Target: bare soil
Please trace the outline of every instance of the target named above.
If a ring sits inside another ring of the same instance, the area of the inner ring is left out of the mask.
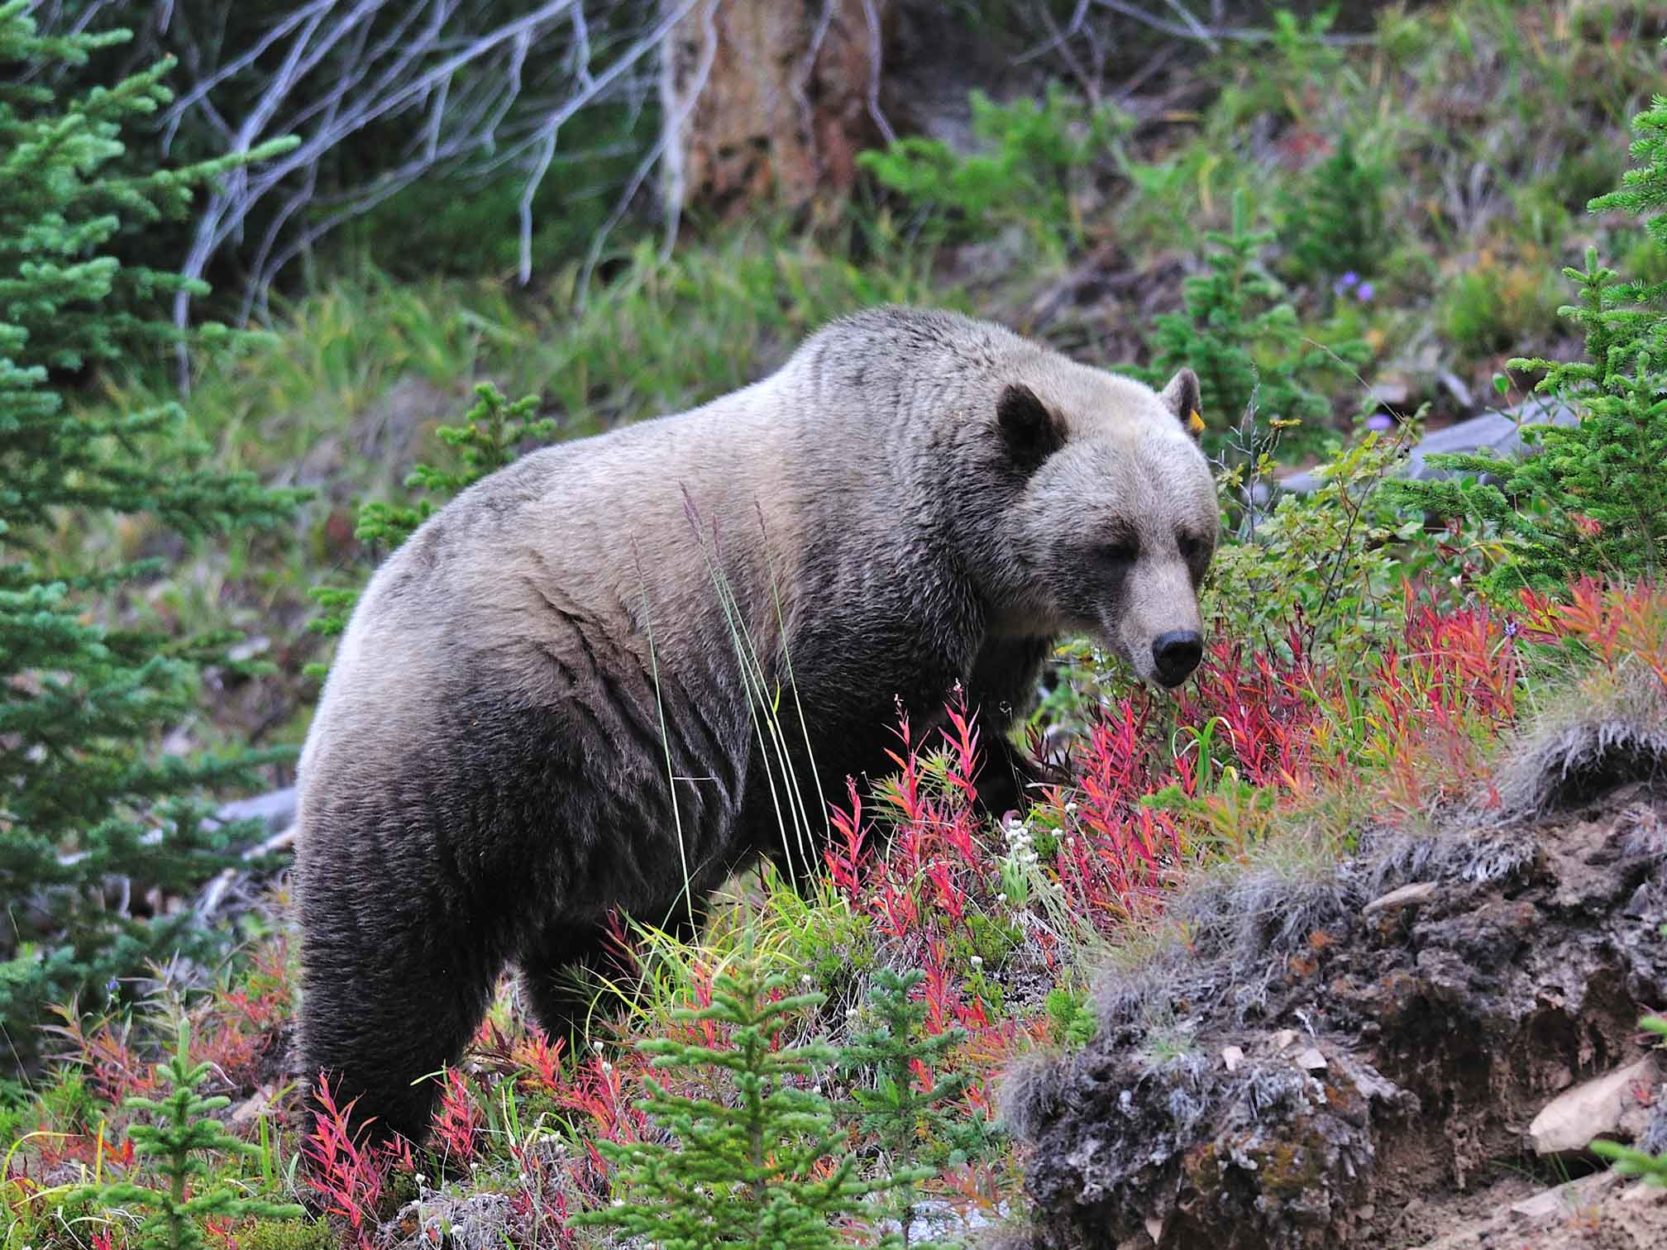
[[[1642,1057],[1648,1048],[1637,1021],[1667,1004],[1667,787],[1643,761],[1634,779],[1507,827],[1448,829],[1420,848],[1392,837],[1368,838],[1328,886],[1337,905],[1293,941],[1249,959],[1242,948],[1204,942],[1103,988],[1101,1035],[1081,1054],[1037,1062],[1012,1078],[1010,1116],[1032,1145],[1027,1175],[1036,1246],[1235,1250],[1373,1246],[1375,1250],[1667,1246],[1667,1194],[1603,1172],[1585,1155],[1536,1156],[1526,1130],[1557,1094]],[[1659,1070],[1631,1092],[1645,1144],[1667,1144],[1667,1088]]]

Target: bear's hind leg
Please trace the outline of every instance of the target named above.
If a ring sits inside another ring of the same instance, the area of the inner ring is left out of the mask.
[[[556,924],[547,927],[519,959],[523,999],[532,1017],[552,1042],[564,1042],[572,1053],[582,1047],[592,1013],[599,1009],[594,985],[598,978],[614,979],[624,972],[628,961],[605,926]]]
[[[357,1100],[349,1115],[354,1130],[367,1126],[370,1139],[380,1141],[397,1135],[419,1143],[427,1133],[439,1090],[433,1074],[458,1061],[483,1016],[503,961],[483,948],[479,935],[449,931],[431,922],[420,937],[393,934],[358,917],[359,924],[347,930],[321,933],[316,923],[304,940],[301,1054],[316,1109],[319,1077],[323,1072],[338,1108]]]

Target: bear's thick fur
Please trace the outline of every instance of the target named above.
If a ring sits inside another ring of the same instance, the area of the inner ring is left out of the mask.
[[[473,486],[422,526],[374,576],[345,634],[300,762],[298,902],[302,947],[301,1063],[382,1134],[423,1135],[435,1096],[428,1076],[459,1057],[506,962],[520,966],[527,1001],[544,1029],[563,1034],[584,1018],[571,970],[603,962],[609,911],[684,930],[698,923],[702,901],[733,871],[762,855],[814,872],[827,803],[844,798],[847,778],[883,772],[899,704],[930,725],[958,682],[978,712],[991,762],[978,784],[994,811],[1014,806],[1026,767],[1002,734],[1026,703],[1055,637],[1069,630],[1100,635],[1146,678],[1176,684],[1199,659],[1197,588],[1213,551],[1219,522],[1212,476],[1189,428],[1197,380],[1183,370],[1164,392],[1072,361],[996,326],[949,314],[885,308],[837,321],[810,339],[774,376],[695,410],[539,451]]]

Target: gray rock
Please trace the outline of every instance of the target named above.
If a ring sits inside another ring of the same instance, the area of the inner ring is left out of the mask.
[[[1657,1074],[1654,1056],[1647,1056],[1560,1094],[1541,1110],[1529,1126],[1528,1138],[1538,1156],[1584,1151],[1594,1139],[1619,1135],[1635,1141],[1648,1101],[1640,1096],[1653,1088]]]
[[[1430,455],[1475,453],[1485,449],[1501,456],[1518,456],[1523,450],[1521,428],[1526,425],[1547,425],[1570,426],[1578,423],[1579,413],[1566,405],[1544,400],[1533,400],[1511,409],[1489,411],[1428,434],[1410,450],[1401,473],[1411,480],[1434,480],[1453,476],[1451,471],[1437,468],[1427,463]],[[1320,480],[1313,472],[1303,472],[1281,479],[1279,486],[1286,491],[1309,493],[1321,486]]]
[[[279,833],[294,823],[297,807],[297,795],[294,787],[287,787],[268,793],[232,801],[222,805],[217,814],[220,820],[228,823],[238,821],[259,821],[269,834]]]
[[[1367,903],[1362,909],[1363,914],[1369,916],[1387,911],[1397,911],[1424,903],[1435,895],[1439,887],[1437,883],[1428,881],[1410,883],[1380,896]]]

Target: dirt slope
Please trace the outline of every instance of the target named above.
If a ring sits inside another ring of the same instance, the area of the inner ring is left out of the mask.
[[[1657,1067],[1636,1021],[1667,1006],[1667,781],[1656,705],[1640,721],[1566,724],[1526,745],[1501,783],[1510,816],[1463,814],[1423,837],[1367,831],[1358,854],[1330,874],[1264,897],[1273,916],[1221,918],[1231,900],[1207,892],[1190,901],[1200,925],[1193,944],[1101,985],[1101,1034],[1080,1055],[1035,1061],[1009,1082],[1009,1118],[1033,1146],[1027,1176],[1037,1246],[1234,1250],[1303,1248],[1667,1247],[1667,1195],[1603,1173],[1549,1193],[1555,1183],[1593,1170],[1581,1149],[1595,1132],[1667,1147],[1667,1064]]]

